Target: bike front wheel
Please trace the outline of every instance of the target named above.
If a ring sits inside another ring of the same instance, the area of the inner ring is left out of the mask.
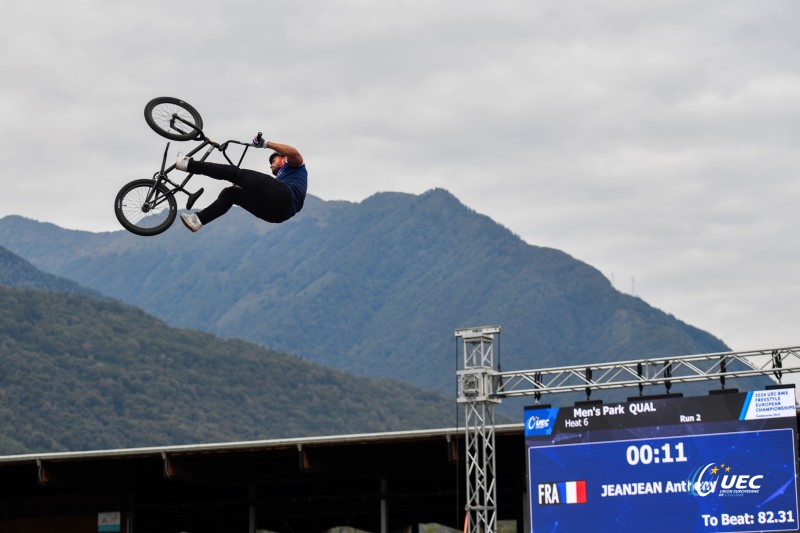
[[[170,227],[176,218],[177,204],[174,195],[162,184],[157,185],[153,180],[141,179],[130,182],[121,188],[115,200],[114,211],[118,220],[125,229],[137,235],[144,236],[153,236],[161,233]]]
[[[201,137],[203,122],[199,112],[189,104],[179,99],[171,97],[158,97],[147,103],[144,110],[145,121],[157,133],[166,138],[177,141],[187,141]]]

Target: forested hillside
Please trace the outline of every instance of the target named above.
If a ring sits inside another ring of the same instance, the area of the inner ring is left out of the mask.
[[[241,340],[221,340],[209,334],[173,328],[135,308],[82,295],[0,286],[0,351],[3,361],[0,377],[0,455],[20,452],[75,450],[226,441],[442,427],[455,424],[452,399],[387,380],[369,380],[326,369],[295,356],[281,354]]]

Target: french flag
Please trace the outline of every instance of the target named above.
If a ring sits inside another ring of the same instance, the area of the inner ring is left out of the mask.
[[[559,496],[562,503],[571,504],[582,504],[586,503],[586,483],[584,479],[579,481],[571,481],[558,483]]]

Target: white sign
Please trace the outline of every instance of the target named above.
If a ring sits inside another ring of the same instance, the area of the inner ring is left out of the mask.
[[[121,512],[103,512],[98,514],[98,533],[108,532],[117,533],[121,531]]]
[[[740,416],[740,420],[754,420],[758,419],[796,416],[795,391],[792,387],[784,389],[778,389],[749,392],[745,405]]]

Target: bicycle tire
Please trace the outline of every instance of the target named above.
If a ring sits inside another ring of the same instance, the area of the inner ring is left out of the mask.
[[[157,133],[166,138],[177,141],[186,141],[200,138],[203,125],[202,118],[197,110],[189,104],[179,99],[171,97],[157,97],[147,103],[144,110],[145,121]],[[198,131],[181,122],[170,123],[175,114],[183,119],[195,125]]]
[[[160,234],[169,228],[175,220],[177,212],[177,203],[173,194],[162,184],[157,185],[155,201],[161,201],[156,207],[163,206],[166,202],[166,207],[156,210],[147,206],[146,199],[154,184],[152,179],[140,179],[128,183],[121,188],[116,197],[114,207],[115,215],[123,227],[130,232],[142,236],[152,236]]]

